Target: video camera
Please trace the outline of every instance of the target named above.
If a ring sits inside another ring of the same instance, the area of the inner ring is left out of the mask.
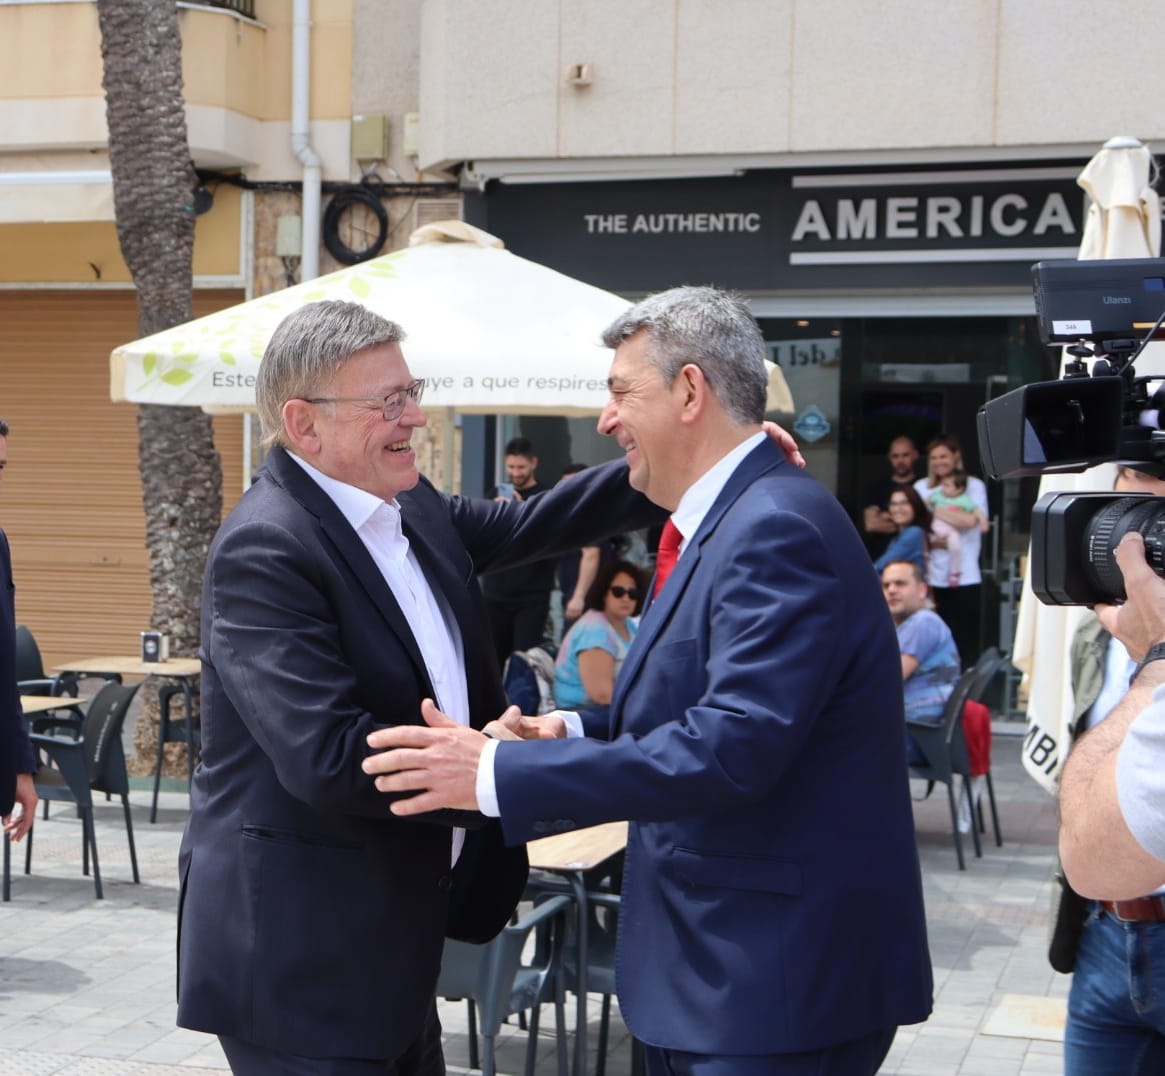
[[[1082,471],[1110,460],[1157,477],[1165,476],[1165,432],[1162,428],[1165,388],[1162,378],[1136,377],[1132,362],[1150,340],[1165,338],[1165,259],[1126,259],[1122,260],[1041,262],[1033,266],[1035,303],[1041,338],[1048,345],[1066,344],[1072,357],[1061,379],[1023,386],[983,405],[977,417],[981,456],[986,474],[995,479]],[[1125,599],[1122,576],[1112,554],[1123,535],[1133,529],[1144,535],[1149,559],[1158,575],[1165,577],[1165,499],[1142,493],[1046,493],[1033,508],[1031,582],[1037,598],[1049,605],[1088,605]]]

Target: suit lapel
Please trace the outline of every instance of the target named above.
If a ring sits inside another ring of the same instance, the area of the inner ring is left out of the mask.
[[[380,571],[358,535],[334,503],[299,465],[288,458],[283,450],[275,448],[268,458],[267,466],[277,483],[319,521],[322,530],[393,632],[399,639],[427,683],[428,672],[418,645],[407,619]]]
[[[767,439],[746,456],[730,477],[679,558],[658,598],[652,599],[618,676],[610,708],[612,738],[619,732],[623,700],[639,673],[648,654],[669,622],[686,589],[701,566],[704,546],[732,505],[760,476],[779,465],[787,465],[781,452],[771,441]]]

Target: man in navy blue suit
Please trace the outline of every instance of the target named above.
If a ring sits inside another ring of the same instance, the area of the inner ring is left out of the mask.
[[[14,588],[9,547],[5,533],[0,529],[0,823],[5,834],[17,842],[32,828],[38,799],[33,781],[36,765],[20,703],[15,671],[15,633]],[[7,466],[7,437],[10,426],[0,419],[0,484]],[[20,813],[12,810],[17,803],[21,808]]]
[[[429,702],[422,709],[428,725],[377,731],[368,738],[374,748],[397,748],[364,761],[380,790],[397,795],[391,809],[400,816],[451,806],[497,814],[510,843],[626,817],[630,821],[616,964],[620,1006],[631,1033],[646,1044],[649,1073],[701,1076],[814,1073],[850,1076],[877,1072],[899,1025],[925,1021],[932,1007],[932,979],[902,737],[903,709],[899,653],[894,628],[860,537],[835,498],[763,436],[766,379],[762,333],[742,301],[712,288],[679,288],[644,300],[609,327],[603,341],[616,349],[599,430],[616,438],[627,456],[631,484],[669,512],[680,541],[678,562],[649,606],[621,671],[607,721],[587,713],[508,723],[533,743],[507,742],[450,724]]]

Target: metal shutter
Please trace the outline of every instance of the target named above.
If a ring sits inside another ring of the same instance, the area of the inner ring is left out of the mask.
[[[18,622],[31,626],[47,666],[76,657],[138,653],[140,630],[149,627],[151,604],[137,456],[136,406],[109,400],[109,354],[113,347],[137,337],[135,294],[129,290],[0,290],[0,414],[10,425],[8,466],[0,490],[0,523],[12,544]],[[215,440],[223,461],[225,510],[229,511],[241,494],[242,417],[216,418]],[[195,291],[194,314],[200,316],[244,300],[239,290]]]

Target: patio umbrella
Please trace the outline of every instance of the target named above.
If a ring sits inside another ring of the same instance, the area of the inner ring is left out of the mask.
[[[255,375],[266,344],[284,315],[306,303],[323,299],[355,300],[403,326],[407,334],[404,349],[413,373],[427,379],[425,406],[469,413],[549,414],[571,416],[597,414],[606,402],[610,353],[600,342],[601,331],[630,305],[626,299],[509,253],[500,240],[466,223],[450,219],[414,231],[409,247],[238,305],[116,348],[111,354],[111,397],[114,401],[193,406],[217,412],[253,408]],[[769,363],[769,410],[791,411],[794,405],[779,367]]]
[[[1027,730],[1022,754],[1025,770],[1049,792],[1055,793],[1070,740],[1068,725],[1072,710],[1070,648],[1073,634],[1086,612],[1080,607],[1049,607],[1036,600],[1025,570],[1013,651],[1013,662],[1025,675],[1028,687]],[[1143,258],[1159,256],[1161,227],[1159,199],[1151,184],[1152,157],[1148,148],[1133,137],[1111,138],[1085,168],[1077,181],[1090,199],[1078,258],[1084,259]],[[1039,492],[1111,489],[1116,473],[1115,464],[1103,464],[1080,473],[1042,477]],[[1157,343],[1149,345],[1135,361],[1138,374],[1165,374],[1165,347]]]

